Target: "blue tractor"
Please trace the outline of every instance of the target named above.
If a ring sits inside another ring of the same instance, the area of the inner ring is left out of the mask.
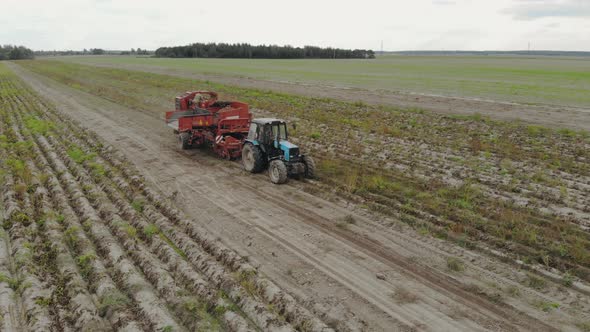
[[[247,138],[242,149],[242,161],[245,169],[250,172],[254,173],[258,173],[268,168],[270,179],[272,183],[281,184],[286,182],[289,176],[300,177],[313,178],[315,174],[315,164],[312,157],[300,154],[299,147],[293,144],[288,141],[287,128],[286,122],[279,119],[267,118],[252,119]]]

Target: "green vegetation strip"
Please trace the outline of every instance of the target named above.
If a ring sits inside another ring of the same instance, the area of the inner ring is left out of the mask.
[[[172,98],[182,91],[200,89],[217,91],[226,99],[236,99],[249,103],[251,107],[266,110],[300,124],[290,133],[305,146],[317,143],[316,155],[322,183],[334,188],[337,194],[361,201],[370,209],[395,216],[424,233],[456,241],[461,245],[472,247],[482,243],[508,253],[512,258],[545,264],[590,280],[590,236],[569,218],[545,213],[535,208],[519,207],[510,202],[491,197],[480,190],[484,173],[482,160],[497,162],[501,172],[512,172],[511,165],[518,163],[533,165],[539,172],[534,174],[512,174],[557,189],[563,182],[544,172],[566,172],[575,178],[590,176],[589,133],[569,130],[555,130],[518,123],[494,121],[482,116],[447,116],[416,110],[402,110],[391,107],[342,102],[330,99],[310,98],[229,86],[213,83],[127,70],[109,69],[55,61],[23,61],[21,65],[39,74],[50,77],[73,88],[88,92],[125,106],[158,115],[163,107],[172,107]],[[375,145],[382,149],[395,151],[404,144],[426,145],[432,150],[450,153],[449,159],[464,160],[463,167],[474,174],[458,186],[451,186],[439,180],[417,178],[407,171],[390,168],[363,155],[363,147]]]
[[[180,72],[187,73],[250,77],[282,81],[314,83],[370,89],[402,91],[445,95],[463,97],[471,97],[524,103],[562,105],[584,107],[590,106],[590,61],[571,57],[562,58],[550,57],[462,56],[397,56],[380,56],[372,60],[308,60],[291,59],[287,60],[273,59],[269,60],[235,59],[171,59],[123,56],[79,57],[63,57],[57,59],[82,63],[149,68],[167,69]]]

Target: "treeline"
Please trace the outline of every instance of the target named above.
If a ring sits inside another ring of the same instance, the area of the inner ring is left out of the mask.
[[[58,56],[81,55],[151,55],[155,52],[147,50],[143,50],[140,48],[135,49],[133,48],[129,51],[110,50],[106,50],[99,48],[90,48],[92,49],[74,50],[64,50],[56,51],[58,50],[48,51],[44,50],[40,51],[34,51],[35,55],[42,56]]]
[[[122,51],[121,50],[120,55],[149,55],[153,53],[147,50],[143,50],[140,48],[136,48],[138,49],[131,48],[131,50],[129,51]]]
[[[120,52],[114,53],[110,51],[106,51],[100,48],[92,48],[90,49],[83,49],[82,51],[72,50],[63,50],[57,51],[55,50],[51,51],[43,50],[39,51],[35,51],[35,55],[42,56],[47,56],[70,55],[92,55],[115,54],[120,54]]]
[[[0,46],[0,60],[9,60],[30,59],[34,59],[34,52],[30,49],[23,46],[9,45]]]
[[[371,50],[355,49],[356,50],[333,48],[324,48],[312,46],[299,47],[270,45],[252,45],[245,43],[232,44],[222,43],[196,43],[186,46],[162,47],[158,48],[155,52],[156,57],[187,58],[252,58],[285,59],[320,58],[353,59],[352,58],[360,59],[374,58],[376,54]]]

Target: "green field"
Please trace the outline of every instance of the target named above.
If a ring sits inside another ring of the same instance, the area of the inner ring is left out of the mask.
[[[371,60],[279,60],[235,59],[181,59],[116,56],[87,57],[63,57],[58,59],[82,63],[126,66],[130,68],[141,66],[151,66],[200,74],[236,76],[283,81],[324,84],[333,86],[352,87],[375,90],[396,91],[509,101],[530,104],[546,104],[590,108],[590,58],[559,57],[453,56],[386,56]]]

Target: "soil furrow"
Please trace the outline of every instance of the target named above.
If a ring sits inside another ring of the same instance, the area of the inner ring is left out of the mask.
[[[127,331],[135,331],[140,330],[141,324],[136,321],[133,316],[134,309],[129,307],[129,301],[117,287],[107,272],[107,269],[98,257],[94,246],[83,231],[83,227],[76,214],[69,204],[66,194],[56,177],[48,169],[48,174],[52,174],[48,180],[48,185],[55,205],[61,212],[62,220],[65,230],[64,234],[65,240],[69,246],[77,255],[78,264],[82,270],[83,275],[88,282],[91,290],[97,297],[100,304],[100,308],[101,315],[105,316],[110,322],[114,328]],[[46,161],[39,150],[38,158],[44,162]]]
[[[190,310],[186,311],[192,306],[196,306],[200,302],[190,298],[177,297],[179,295],[187,292],[175,286],[176,282],[170,275],[156,264],[157,258],[149,255],[150,250],[137,240],[137,229],[141,232],[149,228],[147,222],[139,223],[130,205],[124,204],[125,200],[120,197],[114,197],[112,202],[108,198],[103,191],[108,191],[114,194],[106,180],[100,184],[105,186],[101,189],[90,184],[94,181],[71,160],[67,158],[64,152],[49,137],[49,142],[58,153],[71,172],[84,183],[86,183],[84,190],[87,197],[91,197],[90,201],[102,219],[106,221],[109,228],[143,272],[172,308],[186,319],[191,319]],[[246,322],[232,322],[228,325],[243,326]],[[278,326],[266,324],[265,328],[277,330]],[[227,307],[215,307],[216,310],[226,311]],[[195,321],[196,326],[190,328],[202,328],[211,329],[204,326],[199,326]],[[251,313],[260,315],[260,309],[265,310],[262,306],[259,310]],[[115,211],[119,211],[125,219],[124,221]],[[153,242],[159,242],[155,238]],[[116,201],[117,206],[113,205]]]
[[[34,226],[32,226],[34,222],[31,218],[32,213],[30,205],[26,203],[24,197],[17,198],[18,193],[12,192],[10,188],[17,186],[22,187],[23,183],[15,182],[9,174],[5,180],[5,190],[3,194],[5,205],[5,211],[11,211],[5,215],[4,224],[4,228],[8,227],[8,232],[12,246],[12,250],[10,254],[14,258],[15,264],[15,270],[11,282],[14,286],[17,295],[22,301],[26,326],[31,329],[39,331],[49,331],[52,324],[52,319],[48,309],[44,304],[43,300],[50,298],[51,290],[47,285],[43,283],[37,274],[36,264],[33,260],[33,255],[32,246],[35,240],[32,234],[35,234]]]
[[[14,269],[14,261],[11,255],[12,250],[9,237],[2,226],[0,230],[0,314],[1,330],[8,331],[22,329],[21,312],[21,308],[19,299],[14,290],[15,283],[12,281],[16,280],[13,273]],[[2,203],[0,206],[0,221],[3,222],[9,218],[5,218],[5,211],[13,211],[17,209],[16,202],[4,197],[4,188],[0,193],[0,197],[2,197]],[[0,112],[0,134],[5,138],[7,133],[5,127],[6,123],[5,114]],[[3,108],[8,109],[9,105],[8,100],[4,98],[0,98],[0,102]],[[5,149],[0,149],[0,159],[4,160],[8,158]],[[0,184],[6,185],[3,174],[0,178]],[[5,82],[0,82],[1,89],[7,88]],[[0,171],[4,168],[0,166]]]
[[[123,285],[124,290],[128,291],[142,311],[142,318],[147,320],[151,323],[152,327],[157,329],[172,328],[180,330],[181,328],[172,317],[154,293],[152,288],[125,256],[124,251],[116,241],[110,237],[110,232],[102,223],[97,213],[85,197],[79,186],[47,142],[44,137],[37,137],[37,141],[45,155],[56,172],[61,175],[62,184],[66,183],[66,190],[71,198],[76,204],[79,215],[84,221],[83,225],[84,229],[97,246],[99,253],[115,271],[114,280]]]
[[[42,253],[37,260],[43,270],[50,275],[55,288],[49,301],[48,305],[54,308],[55,316],[60,316],[60,321],[55,322],[59,329],[65,329],[64,323],[78,330],[85,328],[99,331],[110,329],[104,320],[98,316],[98,310],[93,300],[87,290],[87,286],[82,280],[74,260],[63,242],[63,236],[61,227],[56,220],[58,214],[51,209],[48,197],[48,193],[45,187],[47,174],[41,174],[31,159],[27,159],[26,164],[35,176],[45,177],[45,184],[35,180],[34,186],[36,189],[33,197],[34,207],[34,219],[38,225],[40,238],[37,251]],[[19,117],[17,110],[13,110],[11,114],[17,118]],[[17,136],[22,139],[19,132]],[[20,127],[20,133],[24,129]]]
[[[287,319],[292,321],[299,326],[305,327],[306,329],[317,330],[327,329],[323,324],[297,305],[294,299],[282,292],[280,290],[276,285],[270,284],[268,280],[257,280],[257,285],[259,285],[269,301],[273,306],[277,306],[278,310],[282,311],[286,309],[288,312]],[[229,264],[234,265],[241,260],[229,250],[216,248],[218,246],[212,245],[208,246],[215,249],[218,257],[224,257],[225,262],[232,262]],[[185,241],[189,241],[191,240],[185,237]],[[208,240],[211,244],[214,241]],[[254,271],[250,267],[249,271]],[[253,309],[255,312],[260,310]],[[175,216],[179,219],[178,215]],[[242,296],[238,297],[243,299]]]
[[[46,275],[37,265],[35,248],[39,240],[38,226],[30,193],[32,188],[36,186],[38,182],[25,162],[17,158],[22,158],[24,153],[23,149],[17,147],[18,142],[22,140],[17,125],[13,124],[10,128],[12,141],[14,148],[6,163],[9,168],[4,180],[3,200],[6,213],[4,217],[3,226],[8,232],[12,250],[10,254],[14,259],[14,269],[11,274],[12,278],[2,282],[8,282],[20,299],[23,307],[22,312],[26,326],[31,329],[46,331],[60,326],[58,315],[50,310],[47,302],[54,290],[53,286],[44,282]],[[8,105],[13,109],[19,105],[12,105],[16,100],[9,97]]]

